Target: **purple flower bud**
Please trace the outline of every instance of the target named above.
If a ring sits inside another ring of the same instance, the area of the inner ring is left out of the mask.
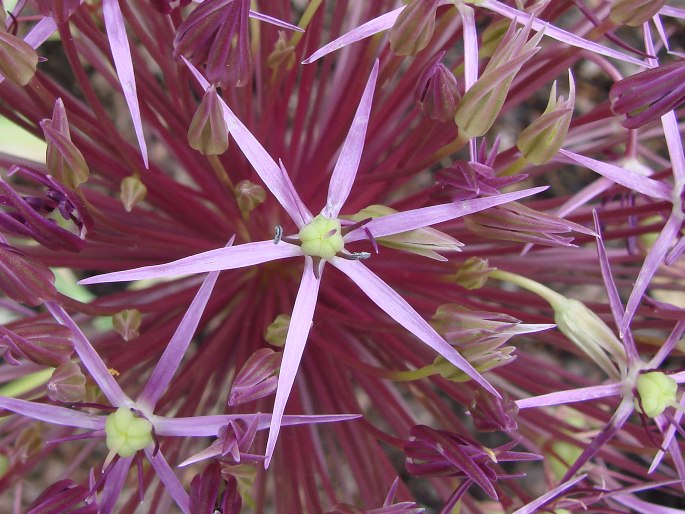
[[[234,380],[229,396],[228,405],[234,406],[250,402],[269,395],[275,392],[278,378],[277,373],[281,363],[282,353],[278,353],[268,348],[263,348],[255,352],[246,362]]]
[[[16,249],[8,245],[0,243],[0,290],[10,298],[18,302],[34,306],[40,305],[46,300],[52,299],[56,294],[56,290],[54,286],[54,276],[50,269],[42,263],[28,256]]]
[[[528,175],[520,174],[509,176],[497,176],[493,168],[477,162],[456,161],[451,167],[439,171],[436,175],[436,191],[433,195],[439,197],[448,196],[449,200],[456,202],[471,199],[480,196],[488,196],[500,194],[500,189],[525,179]]]
[[[3,25],[0,29],[0,74],[13,83],[20,86],[24,86],[30,82],[35,73],[38,60],[38,56],[35,50],[28,44],[20,38],[5,31]]]
[[[430,118],[445,123],[453,120],[460,97],[457,81],[453,74],[445,65],[440,62],[445,53],[444,50],[434,58],[419,76],[415,91],[416,98],[420,102],[423,112]]]
[[[191,481],[190,492],[190,514],[214,514],[218,497],[219,489],[221,482],[221,468],[219,463],[215,461],[205,467],[202,473],[195,475]]]
[[[36,322],[12,327],[12,331],[5,327],[0,326],[0,346],[5,346],[14,354],[41,365],[56,367],[63,363],[68,361],[73,353],[73,344],[71,340],[71,333],[68,328],[56,323],[45,323]]]
[[[83,401],[86,395],[86,378],[78,365],[71,361],[67,361],[57,367],[53,373],[47,384],[48,396],[51,400],[66,403],[75,403]]]
[[[222,501],[222,514],[239,514],[242,510],[242,498],[240,494],[236,477],[231,475],[224,475],[226,482],[226,486]]]
[[[248,19],[250,0],[206,0],[195,9],[178,28],[174,43],[174,57],[184,55],[194,63],[206,66],[205,74],[208,81],[215,85],[223,87],[241,87],[247,83],[252,73],[252,60],[250,51]]]
[[[184,7],[190,4],[192,0],[152,0],[152,4],[157,10],[163,14],[169,14],[176,9]]]
[[[49,171],[59,182],[71,188],[75,188],[89,179],[89,169],[82,154],[74,144],[71,139],[66,113],[62,100],[58,98],[55,104],[52,119],[45,119],[40,122],[47,143],[46,158],[46,164]]]
[[[518,412],[518,408],[515,402],[508,398],[500,399],[486,393],[484,394],[481,389],[475,392],[474,400],[469,410],[476,428],[481,431],[488,432],[516,430],[518,427],[516,421],[516,416]]]
[[[669,111],[676,108],[685,101],[685,60],[681,60],[644,71],[615,83],[612,87],[609,94],[612,110],[615,114],[623,116],[621,123],[626,128],[635,129],[657,119]]]
[[[398,55],[412,55],[425,48],[428,44],[433,34],[435,26],[436,11],[440,0],[411,0],[398,17],[389,33],[390,44],[393,51]]]
[[[614,23],[634,27],[640,26],[645,22],[650,20],[665,4],[667,0],[614,0],[610,13],[610,18]]]
[[[96,501],[95,495],[91,494],[90,489],[80,485],[70,479],[66,479],[55,483],[49,487],[34,500],[25,512],[28,514],[62,514],[68,512],[78,512],[78,514],[96,514],[98,511],[98,505]]]
[[[188,141],[190,146],[204,155],[219,155],[224,153],[228,148],[229,144],[228,133],[228,129],[223,117],[223,112],[220,100],[216,91],[216,87],[212,86],[206,92],[191,122],[188,132]]]
[[[67,21],[72,14],[79,8],[81,1],[79,0],[63,0],[58,4],[52,0],[34,0],[35,3],[40,13],[44,16],[53,18],[55,21],[59,23]]]

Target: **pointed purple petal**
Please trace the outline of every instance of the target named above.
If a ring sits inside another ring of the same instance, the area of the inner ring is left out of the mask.
[[[622,384],[609,384],[607,385],[593,386],[564,391],[560,391],[529,398],[522,399],[515,402],[519,409],[542,407],[566,404],[570,403],[587,401],[612,396],[616,396],[622,394],[623,388]]]
[[[356,229],[345,236],[345,243],[366,239],[367,235],[364,229],[368,229],[375,238],[383,237],[433,225],[439,223],[451,220],[529,196],[536,194],[548,188],[544,186],[493,196],[410,210],[373,219],[361,228]]]
[[[665,256],[679,232],[682,221],[675,216],[671,216],[666,223],[649,252],[644,262],[629,298],[626,306],[626,310],[619,328],[621,337],[625,334],[631,321],[644,294],[647,289],[652,278],[663,261]]]
[[[680,133],[677,120],[674,111],[670,111],[663,115],[661,119],[665,137],[673,170],[674,179],[681,188],[685,180],[685,158],[682,139]]]
[[[558,159],[566,162],[578,164],[587,168],[623,186],[656,199],[671,201],[671,188],[663,183],[642,175],[631,172],[623,168],[600,161],[562,149],[558,153],[568,158],[568,161],[564,159]]]
[[[464,55],[464,69],[465,91],[468,91],[473,84],[477,81],[478,75],[478,35],[476,30],[475,15],[473,8],[462,3],[458,3],[457,6],[461,17],[463,29]],[[475,140],[471,140],[475,145]]]
[[[73,338],[74,349],[90,374],[107,398],[113,406],[119,406],[132,402],[111,375],[107,367],[86,337],[62,307],[53,302],[46,302],[45,305],[52,315],[57,321],[71,330]]]
[[[138,280],[171,276],[235,269],[284,258],[293,257],[302,255],[300,247],[282,242],[276,245],[271,240],[212,250],[164,264],[149,266],[90,277],[79,282],[79,284],[89,284]]]
[[[299,32],[305,32],[304,29],[292,24],[283,21],[277,18],[272,17],[255,11],[249,10],[249,17],[283,28]]]
[[[150,462],[154,468],[158,476],[164,485],[166,490],[172,497],[181,510],[186,514],[190,513],[190,501],[188,495],[161,452],[154,454],[154,450],[147,448],[144,451]]]
[[[314,275],[314,265],[312,257],[306,257],[302,279],[295,302],[284,349],[282,362],[278,378],[278,386],[275,399],[273,416],[270,423],[270,429],[266,449],[265,468],[269,465],[275,446],[280,429],[286,403],[292,389],[311,326],[321,280]]]
[[[387,284],[359,261],[349,261],[335,256],[330,262],[346,275],[375,303],[394,320],[413,334],[425,344],[434,350],[494,395],[500,397],[498,393],[476,369],[437,333],[406,301]]]
[[[116,70],[131,117],[145,167],[148,168],[148,158],[147,149],[142,128],[142,123],[136,88],[135,79],[130,50],[125,28],[124,19],[119,6],[119,0],[103,0],[102,5],[104,22]]]
[[[572,46],[585,49],[597,54],[617,59],[622,61],[631,63],[644,68],[646,65],[643,61],[585,39],[533,17],[526,13],[505,5],[498,1],[494,0],[484,0],[476,5],[490,10],[514,21],[521,25],[525,25],[532,21],[532,28],[536,31],[544,30],[545,35],[554,39]]]
[[[156,403],[168,386],[183,358],[191,341],[219,274],[218,270],[208,274],[183,317],[178,327],[165,349],[152,374],[138,400],[142,404],[147,406],[152,412]]]
[[[528,504],[514,512],[513,514],[533,514],[540,511],[538,509],[587,477],[588,475],[584,474],[569,481],[564,482]]]
[[[208,416],[199,416],[184,418],[153,417],[156,434],[164,436],[178,436],[185,437],[189,436],[204,437],[217,436],[219,429],[230,421],[241,420],[249,422],[257,418],[258,422],[258,430],[263,430],[270,426],[272,414],[239,414]],[[337,414],[333,415],[283,415],[280,426],[295,426],[299,425],[329,423],[353,420],[362,417],[358,414]]]
[[[303,219],[297,207],[297,202],[293,201],[293,196],[297,197],[297,193],[291,186],[289,180],[284,177],[280,168],[263,147],[245,126],[230,109],[220,97],[225,121],[229,131],[247,159],[270,191],[299,227],[303,226],[308,220]],[[207,90],[210,86],[208,82],[194,66],[185,58],[181,57],[193,75],[198,81],[203,89]]]
[[[324,216],[331,218],[336,218],[348,197],[355,179],[361,158],[375,89],[380,61],[376,60],[366,85],[353,121],[333,171],[328,189],[327,204],[323,212]]]
[[[93,430],[103,429],[105,425],[105,416],[99,416],[87,414],[75,410],[57,406],[32,402],[24,400],[0,396],[0,408],[8,410],[27,417],[53,424]]]
[[[399,15],[406,6],[401,7],[365,23],[322,47],[301,63],[304,64],[309,64],[332,52],[388,29],[392,27]]]
[[[109,514],[113,511],[122,489],[133,459],[133,457],[119,458],[112,466],[108,473],[103,489],[98,512],[101,514]]]

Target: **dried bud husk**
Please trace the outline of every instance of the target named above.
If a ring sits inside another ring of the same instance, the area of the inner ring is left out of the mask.
[[[515,76],[526,61],[530,59],[539,49],[537,45],[543,34],[541,30],[528,41],[526,41],[531,28],[531,21],[519,30],[515,30],[516,23],[512,22],[507,32],[478,80],[463,96],[457,109],[455,120],[462,139],[482,136],[487,132],[495,121],[505,101],[511,84]]]
[[[24,429],[17,438],[13,445],[13,452],[10,461],[12,465],[23,463],[38,452],[43,448],[43,441],[41,431],[38,424],[31,424],[28,428]]]
[[[123,179],[120,188],[120,198],[124,207],[127,212],[131,212],[136,205],[144,200],[147,194],[147,188],[138,176],[131,176]]]
[[[522,155],[528,162],[538,165],[544,164],[552,160],[561,148],[565,140],[572,117],[575,100],[575,87],[573,79],[569,71],[569,97],[567,101],[562,97],[556,98],[556,81],[552,87],[547,107],[541,116],[534,121],[519,134],[517,141],[517,145]]]
[[[228,406],[234,406],[250,402],[273,394],[276,390],[278,378],[277,374],[281,364],[282,357],[282,353],[278,353],[268,348],[265,348],[255,351],[246,362],[238,373],[234,381],[229,395]]]
[[[77,188],[81,184],[87,181],[89,177],[89,170],[84,157],[72,141],[65,109],[61,99],[56,100],[52,119],[45,119],[40,122],[47,143],[46,158],[46,165],[50,173],[61,183],[73,189]]]
[[[22,39],[4,30],[4,23],[1,31],[0,29],[0,74],[8,80],[13,83],[20,86],[24,86],[30,82],[35,73],[38,60],[38,56],[35,50]]]
[[[279,31],[279,35],[274,47],[274,49],[268,57],[267,62],[268,67],[273,70],[274,70],[283,65],[285,70],[290,70],[295,64],[295,48],[289,44],[284,31]]]
[[[58,512],[69,512],[83,514],[94,514],[99,511],[97,501],[90,489],[79,484],[70,479],[64,479],[53,484],[43,491],[28,507],[26,512],[30,514],[55,514]],[[69,510],[55,510],[64,508],[69,507]]]
[[[246,216],[253,210],[265,201],[267,196],[264,188],[263,187],[248,180],[242,180],[235,185],[235,195],[237,203],[242,214]]]
[[[56,291],[54,284],[55,278],[51,270],[40,262],[35,260],[16,249],[8,245],[0,243],[0,290],[10,298],[18,302],[34,306],[40,305],[45,301],[54,298]]]
[[[677,61],[662,65],[639,73],[615,83],[611,88],[609,95],[612,111],[616,114],[622,116],[621,123],[625,128],[634,129],[641,127],[657,119],[669,111],[676,108],[685,101],[685,58]]]
[[[114,315],[112,320],[114,330],[121,335],[122,338],[126,341],[133,340],[139,336],[139,330],[142,319],[140,311],[136,309],[126,309]]]
[[[610,12],[610,18],[615,24],[626,25],[633,27],[637,27],[650,20],[665,4],[667,0],[614,0]]]
[[[71,361],[67,361],[57,367],[53,372],[52,376],[48,381],[47,385],[48,397],[54,401],[66,403],[75,403],[84,401],[86,394],[86,378],[78,365]]]
[[[387,236],[380,237],[375,240],[382,246],[412,253],[436,260],[443,261],[448,260],[437,252],[451,252],[460,251],[462,243],[448,235],[436,229],[430,228],[422,228]],[[383,205],[371,205],[348,217],[354,221],[361,221],[370,218],[375,218],[393,214],[398,211]]]
[[[412,55],[425,48],[428,44],[433,34],[435,26],[436,11],[439,4],[439,0],[412,0],[402,11],[395,22],[389,33],[389,39],[392,50],[398,55]]]
[[[229,143],[228,136],[228,129],[224,119],[222,105],[215,87],[211,86],[206,92],[191,122],[188,133],[188,140],[191,147],[205,155],[222,155],[228,148]]]
[[[266,328],[264,335],[265,340],[271,345],[279,347],[284,347],[290,323],[291,317],[286,314],[279,314],[271,324]]]
[[[489,274],[497,268],[490,268],[487,260],[476,257],[473,257],[466,260],[459,268],[454,277],[456,283],[468,290],[478,289],[484,286],[488,279]]]
[[[421,106],[422,110],[427,117],[444,123],[451,121],[454,117],[460,97],[457,81],[453,74],[445,65],[440,62],[445,52],[443,51],[436,56],[420,75],[415,90],[415,95]]]

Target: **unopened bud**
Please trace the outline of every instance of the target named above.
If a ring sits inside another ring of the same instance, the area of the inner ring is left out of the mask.
[[[271,324],[266,328],[264,335],[265,340],[270,344],[274,346],[281,347],[285,345],[287,335],[291,319],[290,315],[284,314],[279,314]]]
[[[145,199],[147,192],[147,188],[139,178],[135,176],[131,176],[123,179],[120,188],[120,198],[124,207],[127,212],[131,212],[136,205]]]
[[[45,119],[40,122],[47,143],[46,158],[46,165],[50,173],[61,183],[71,188],[75,188],[89,179],[89,169],[83,156],[71,139],[66,113],[62,100],[58,98],[54,107],[52,119]]]
[[[55,278],[51,270],[42,263],[28,256],[16,249],[8,245],[0,243],[0,265],[2,269],[0,276],[0,290],[13,300],[33,306],[41,305],[45,300],[51,299],[57,294],[54,284]]]
[[[230,407],[247,403],[268,396],[276,391],[278,378],[277,374],[281,364],[282,353],[278,353],[268,348],[263,348],[255,352],[246,362],[238,373],[234,381],[229,395],[228,404]]]
[[[26,462],[30,458],[42,449],[44,445],[40,427],[35,423],[23,430],[13,443],[12,448],[13,453],[10,460],[13,465]]]
[[[285,70],[291,70],[295,63],[295,48],[288,44],[284,31],[279,31],[279,35],[273,50],[267,59],[267,64],[270,69],[274,70],[283,65]]]
[[[235,185],[235,196],[239,209],[243,215],[247,215],[253,210],[266,200],[267,195],[265,190],[263,187],[248,180],[242,180]]]
[[[188,133],[188,140],[191,147],[205,155],[219,155],[224,153],[228,148],[229,143],[228,136],[228,129],[223,116],[223,109],[215,86],[211,86],[206,92],[191,122]]]
[[[457,81],[453,74],[445,65],[440,62],[445,52],[441,52],[429,64],[420,75],[415,90],[415,95],[424,113],[427,117],[444,123],[453,120],[460,97]]]
[[[480,389],[476,391],[474,399],[469,409],[475,427],[480,431],[488,432],[501,431],[509,431],[518,429],[516,418],[519,409],[515,402],[507,397],[500,399]]]
[[[389,39],[392,50],[398,55],[412,55],[425,48],[428,44],[433,34],[435,26],[436,11],[439,4],[439,0],[412,0],[402,11],[395,22],[389,33]]]
[[[454,277],[456,283],[468,290],[478,289],[484,286],[488,279],[489,274],[497,268],[489,267],[489,264],[487,260],[476,257],[473,257],[466,260],[459,268]]]
[[[125,341],[133,340],[139,336],[139,330],[142,319],[140,311],[136,309],[127,309],[118,313],[113,316],[113,327],[116,332],[120,334]]]
[[[86,394],[86,378],[78,365],[71,361],[67,361],[56,368],[48,381],[47,386],[48,396],[51,400],[66,403],[74,403],[83,401]]]
[[[38,60],[38,56],[35,50],[22,39],[5,31],[3,26],[3,30],[0,30],[0,74],[13,83],[20,86],[24,86],[30,82],[35,73]]]
[[[558,152],[565,141],[572,117],[575,98],[575,87],[573,79],[569,71],[569,97],[567,101],[562,97],[556,98],[556,81],[552,87],[547,107],[541,116],[534,121],[519,134],[517,145],[523,156],[528,162],[539,165],[549,162]]]
[[[610,18],[615,24],[626,25],[633,27],[637,27],[650,20],[665,4],[667,0],[614,0],[610,12]]]
[[[676,396],[678,384],[674,379],[662,372],[653,371],[648,373],[640,374],[636,381],[636,386],[639,397],[639,403],[637,397],[635,400],[635,407],[643,412],[647,416],[652,418],[662,414],[666,407],[676,404]]]

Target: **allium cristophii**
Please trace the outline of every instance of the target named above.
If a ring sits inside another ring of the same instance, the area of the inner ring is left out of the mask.
[[[685,298],[685,157],[683,153],[682,32],[685,9],[675,1],[525,2],[511,0],[311,1],[30,0],[4,3],[0,16],[0,381],[0,513],[384,513],[685,512],[683,451]],[[557,97],[555,84],[569,84],[568,98]]]

